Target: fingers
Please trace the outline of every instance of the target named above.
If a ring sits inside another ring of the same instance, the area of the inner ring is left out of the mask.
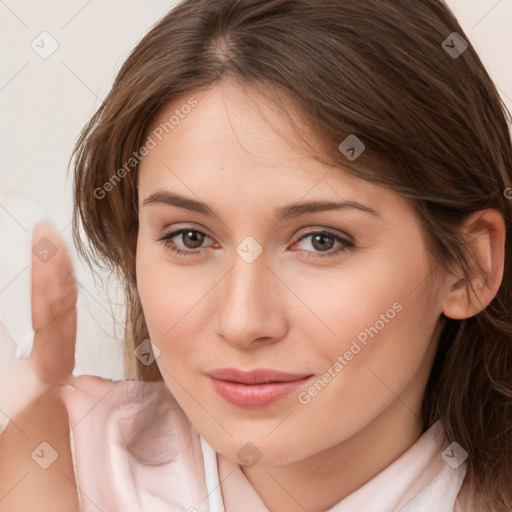
[[[31,294],[32,314],[32,323],[35,334],[32,352],[30,359],[39,373],[42,380],[51,383],[66,383],[70,378],[74,365],[77,320],[76,309],[78,290],[68,249],[51,224],[44,220],[33,229],[32,254]]]
[[[76,306],[77,298],[77,288],[71,261],[67,247],[51,224],[45,220],[35,226],[32,237],[32,273],[31,277],[32,287],[32,322],[34,331],[39,330],[49,324],[65,311],[71,309]]]
[[[19,413],[44,391],[46,388],[32,368],[29,361],[21,360],[16,359],[16,344],[5,327],[4,323],[0,319],[0,431],[4,428],[10,419]]]
[[[76,330],[76,305],[78,292],[69,254],[62,240],[48,222],[42,222],[34,228],[32,236],[32,266],[31,283],[32,323],[35,334],[31,357],[25,360],[15,359],[15,345],[4,326],[0,322],[0,356],[5,355],[10,364],[0,364],[6,371],[0,377],[0,421],[3,415],[10,420],[0,440],[0,484],[1,510],[77,510],[78,506],[70,444],[68,435],[69,417],[57,384],[69,377],[73,370]]]

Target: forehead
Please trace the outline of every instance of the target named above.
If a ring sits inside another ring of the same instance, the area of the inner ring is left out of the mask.
[[[252,159],[255,165],[250,167],[278,167],[289,161],[303,161],[305,144],[298,140],[297,134],[291,129],[290,121],[295,124],[306,141],[315,145],[314,133],[301,118],[291,99],[286,97],[280,109],[258,89],[228,81],[224,81],[207,89],[182,96],[161,108],[146,131],[158,140],[158,151],[152,151],[149,160],[171,152],[175,153],[180,148],[186,148],[190,160],[205,160],[215,158],[215,164],[221,158],[227,162],[235,159],[247,162]],[[192,101],[196,104],[192,110],[188,106]],[[282,99],[282,93],[277,92],[276,98]]]
[[[147,130],[147,136],[152,137],[156,144],[142,160],[139,167],[139,187],[141,200],[156,189],[166,188],[223,203],[237,201],[247,203],[257,201],[262,204],[320,200],[357,198],[375,206],[390,199],[401,201],[393,192],[353,176],[340,166],[333,167],[320,162],[307,152],[290,125],[290,118],[310,145],[315,146],[315,133],[303,121],[292,102],[288,104],[287,114],[255,90],[225,82],[211,88],[178,98],[161,109],[155,117]],[[195,102],[194,109],[187,108]]]

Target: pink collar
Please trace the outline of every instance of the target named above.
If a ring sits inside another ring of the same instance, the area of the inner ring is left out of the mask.
[[[70,439],[82,512],[101,510],[131,512],[151,511],[156,512],[182,511],[205,512],[269,512],[236,463],[215,452],[197,432],[163,383],[148,383],[108,380],[85,375],[76,379],[73,386],[62,388],[72,430]],[[453,462],[453,450],[442,456],[447,445],[442,424],[438,421],[428,429],[406,452],[370,481],[335,505],[327,512],[451,512],[466,472],[465,462],[454,469],[445,460]]]

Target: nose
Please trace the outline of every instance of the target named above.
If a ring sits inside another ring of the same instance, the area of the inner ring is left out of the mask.
[[[287,328],[286,308],[283,301],[285,287],[268,265],[263,253],[250,263],[235,253],[233,266],[219,285],[221,289],[220,304],[218,309],[217,334],[233,346],[240,348],[254,348],[266,344],[274,343],[283,338]]]

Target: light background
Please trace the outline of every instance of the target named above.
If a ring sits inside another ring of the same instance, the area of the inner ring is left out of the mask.
[[[89,270],[78,260],[71,240],[72,174],[67,175],[67,167],[73,146],[80,130],[100,105],[122,63],[139,40],[177,2],[166,0],[88,0],[45,0],[0,0],[0,297],[0,314],[10,334],[17,343],[19,355],[30,351],[33,332],[30,321],[30,235],[34,223],[45,216],[51,221],[71,248],[80,289],[78,306],[77,361],[75,375],[87,373],[117,379],[123,377],[121,351],[123,302],[113,281],[109,300],[95,283]],[[512,111],[512,0],[448,0],[448,5],[453,9],[468,37],[477,50],[508,107]],[[58,49],[46,59],[41,58],[30,45],[39,43],[42,31],[47,31],[58,43]]]

